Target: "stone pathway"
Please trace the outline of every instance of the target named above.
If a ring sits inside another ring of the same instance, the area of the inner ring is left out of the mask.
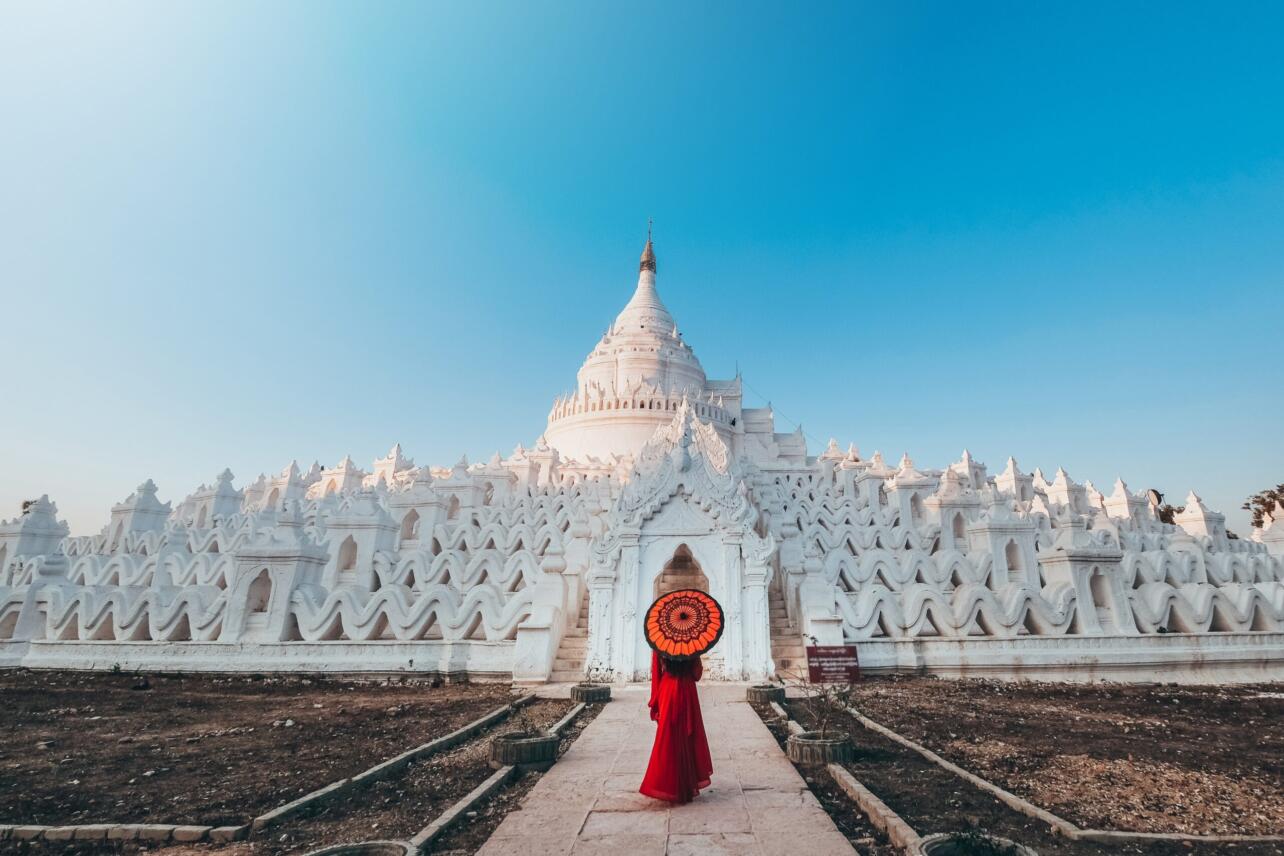
[[[678,807],[644,797],[636,791],[648,762],[655,729],[645,706],[648,687],[614,688],[614,698],[559,761],[533,788],[520,810],[510,813],[479,852],[479,856],[542,856],[549,854],[652,856],[699,854],[743,854],[747,856],[836,856],[855,853],[810,792],[756,713],[744,701],[744,686],[703,684],[699,689],[714,766],[712,785],[692,803]]]

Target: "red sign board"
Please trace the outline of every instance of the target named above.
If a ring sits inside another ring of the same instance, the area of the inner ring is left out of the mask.
[[[808,669],[808,680],[812,683],[853,683],[859,681],[860,677],[857,650],[854,644],[844,646],[806,646]]]

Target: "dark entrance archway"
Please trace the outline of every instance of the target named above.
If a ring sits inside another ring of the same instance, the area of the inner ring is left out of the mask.
[[[680,544],[676,549],[673,556],[658,575],[655,582],[653,596],[658,597],[674,590],[690,588],[708,592],[708,580],[686,544]]]

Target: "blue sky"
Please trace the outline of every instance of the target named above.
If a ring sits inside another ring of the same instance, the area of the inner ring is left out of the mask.
[[[781,431],[801,420],[817,453],[828,438],[942,467],[967,447],[997,473],[1008,456],[1109,489],[1116,475],[1179,499],[1193,486],[1244,532],[1243,496],[1284,479],[1279,343],[1284,322],[1284,70],[1280,4],[834,4],[426,4],[248,3],[38,4],[0,7],[0,288],[3,292],[0,516],[11,516],[22,499],[48,492],[79,534],[99,530],[112,504],[149,476],[175,501],[229,465],[241,484],[291,461],[371,460],[399,440],[420,463],[486,456],[538,437],[550,405],[632,289],[647,217],[654,217],[661,293],[713,378],[744,372],[750,406],[772,399]]]

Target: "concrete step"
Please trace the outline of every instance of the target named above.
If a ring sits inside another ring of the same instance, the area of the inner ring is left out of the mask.
[[[564,632],[564,638],[587,638],[588,633],[586,628],[575,627],[569,629]]]
[[[553,683],[573,683],[581,681],[584,677],[583,670],[554,670],[550,675],[549,681]]]
[[[553,671],[564,670],[572,670],[582,672],[585,661],[583,657],[571,658],[564,658],[559,656],[554,659]]]

